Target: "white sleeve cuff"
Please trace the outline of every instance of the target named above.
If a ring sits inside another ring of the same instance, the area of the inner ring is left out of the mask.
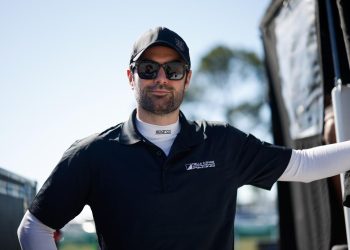
[[[54,241],[53,234],[55,230],[45,225],[38,220],[34,215],[27,211],[24,216],[21,222],[17,231],[18,236],[19,240],[22,250],[57,250],[57,248]]]

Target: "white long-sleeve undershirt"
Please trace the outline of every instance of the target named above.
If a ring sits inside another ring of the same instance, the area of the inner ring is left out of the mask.
[[[147,123],[143,121],[137,116],[136,122],[136,126],[138,130],[144,137],[157,146],[162,149],[165,154],[168,155],[170,151],[172,145],[177,135],[180,131],[181,127],[179,120],[172,124],[160,126],[161,125],[156,125]]]
[[[33,215],[28,211],[25,214],[17,231],[18,236],[19,240],[22,250],[58,250],[55,244],[53,235],[55,230],[47,226],[41,222]]]
[[[291,158],[289,163],[286,169],[279,179],[279,181],[310,182],[316,180],[334,176],[347,171],[350,170],[350,141],[343,142],[334,144],[330,144],[302,150],[293,150]]]

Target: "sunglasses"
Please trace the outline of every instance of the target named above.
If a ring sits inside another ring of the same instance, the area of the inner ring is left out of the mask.
[[[131,68],[136,68],[138,74],[141,79],[148,79],[146,80],[154,79],[156,78],[158,74],[161,67],[162,67],[165,73],[168,80],[179,80],[183,79],[186,73],[189,69],[189,66],[179,61],[173,61],[162,64],[160,64],[156,62],[148,60],[144,60],[142,61],[138,61],[131,64]]]

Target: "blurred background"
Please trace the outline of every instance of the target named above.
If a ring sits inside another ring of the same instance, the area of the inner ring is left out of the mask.
[[[43,184],[67,148],[76,140],[106,129],[127,119],[135,105],[134,98],[127,81],[126,72],[133,42],[145,31],[156,26],[165,26],[179,33],[187,43],[190,49],[194,78],[182,109],[188,118],[227,121],[244,131],[255,135],[264,141],[272,141],[269,109],[266,103],[266,77],[262,62],[263,50],[258,26],[270,0],[221,0],[204,2],[181,0],[173,2],[149,1],[66,1],[10,1],[0,0],[0,164],[1,170],[0,195],[10,194],[14,197],[26,197],[22,208],[27,207],[35,193]],[[260,246],[278,241],[278,219],[275,202],[276,191],[268,192],[249,187],[244,187],[239,191],[235,229],[236,249],[255,250]],[[60,249],[97,249],[97,245],[92,216],[88,207],[81,214],[64,228],[57,237],[60,243]],[[22,212],[17,211],[13,218],[0,226],[4,234],[18,222]],[[13,213],[11,202],[16,202],[9,200],[0,204],[4,212]],[[14,230],[8,233],[10,238],[16,237]]]

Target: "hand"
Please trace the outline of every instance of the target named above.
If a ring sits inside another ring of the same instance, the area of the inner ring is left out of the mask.
[[[331,106],[328,106],[325,111],[324,126],[324,130],[323,137],[325,144],[331,144],[336,142],[335,123],[334,115],[333,110]]]

